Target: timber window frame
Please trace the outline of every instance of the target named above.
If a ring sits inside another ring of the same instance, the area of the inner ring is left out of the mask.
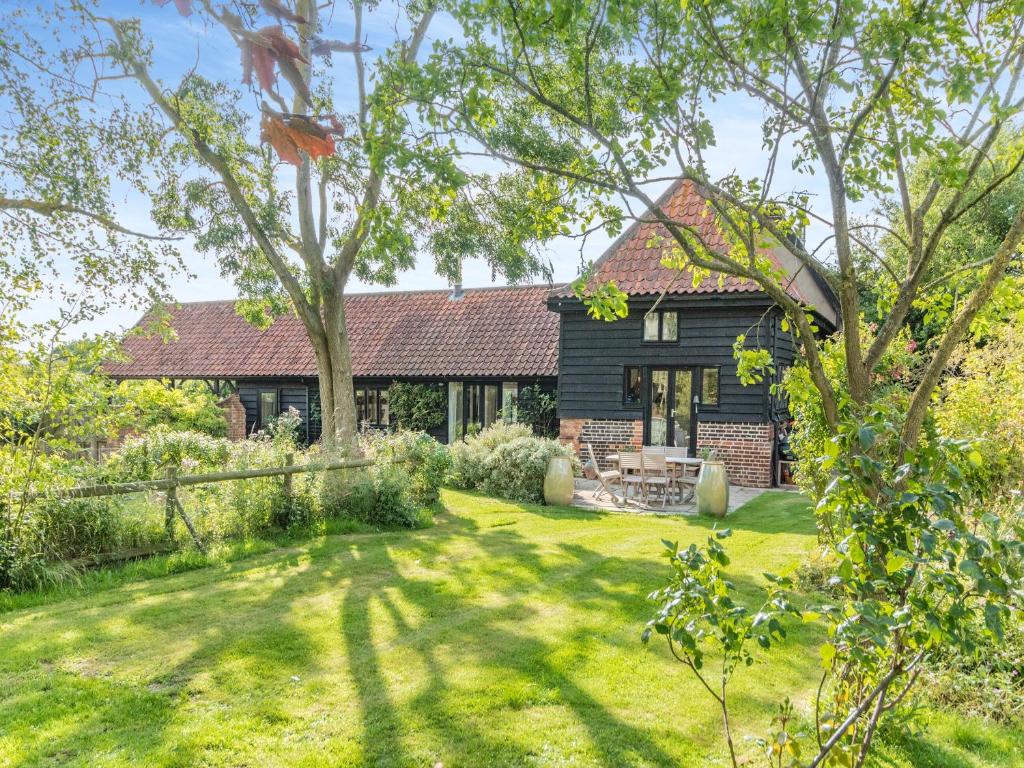
[[[707,366],[700,369],[700,406],[701,410],[719,410],[721,406],[721,366]],[[710,388],[714,394],[714,401],[709,403],[708,394]],[[713,385],[709,388],[709,375],[713,375]]]
[[[641,341],[645,344],[660,343],[677,343],[679,339],[679,313],[675,310],[660,310],[649,312],[643,316]]]
[[[390,427],[390,414],[388,404],[388,396],[389,384],[364,384],[355,387],[354,398],[357,419],[357,423],[361,428],[365,426],[375,429],[386,429]]]
[[[638,365],[625,365],[623,368],[623,382],[622,403],[623,407],[630,408],[640,408],[643,404],[644,370],[642,366]]]

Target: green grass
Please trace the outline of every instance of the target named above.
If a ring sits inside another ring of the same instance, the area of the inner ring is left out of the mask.
[[[448,491],[436,527],[412,532],[338,535],[169,576],[107,586],[91,582],[80,594],[0,614],[0,765],[133,766],[137,765],[540,766],[724,766],[718,716],[700,687],[660,644],[644,651],[638,635],[652,608],[644,597],[666,577],[660,538],[702,542],[711,526],[707,521],[524,506]],[[767,493],[730,517],[730,576],[751,602],[764,587],[763,571],[790,571],[814,545],[813,523],[800,496]],[[737,734],[761,734],[779,697],[795,692],[798,706],[807,707],[816,675],[815,628],[798,624],[786,644],[737,677],[733,692]],[[933,713],[927,735],[885,745],[878,766],[1010,766],[1024,746],[1022,734]]]

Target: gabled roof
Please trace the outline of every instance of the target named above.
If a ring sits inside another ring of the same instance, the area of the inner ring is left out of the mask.
[[[354,377],[557,376],[558,358],[559,316],[545,307],[550,286],[466,289],[461,298],[451,299],[449,290],[355,294],[345,297],[345,310],[352,355]],[[158,336],[129,335],[121,346],[128,360],[106,366],[107,373],[116,378],[215,378],[317,376],[317,365],[302,322],[294,315],[279,316],[267,330],[258,330],[235,312],[234,301],[182,303],[169,308],[176,338],[166,343]],[[146,328],[148,316],[138,324]]]
[[[637,220],[595,262],[591,284],[598,285],[614,281],[620,290],[630,295],[640,296],[666,293],[680,295],[703,294],[761,293],[762,289],[750,279],[713,273],[694,285],[691,273],[661,265],[662,259],[671,256],[673,241],[667,229],[660,224]],[[721,253],[727,252],[728,246],[715,223],[713,214],[707,210],[706,200],[691,180],[681,180],[674,183],[656,202],[672,220],[695,228],[703,240],[711,249]],[[788,290],[794,298],[806,302],[794,279]],[[560,288],[552,292],[555,297],[573,296],[571,289]],[[778,255],[769,250],[766,255],[781,267]],[[655,245],[650,244],[656,236],[662,240]]]

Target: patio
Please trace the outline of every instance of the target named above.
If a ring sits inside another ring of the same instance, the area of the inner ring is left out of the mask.
[[[696,497],[682,503],[668,503],[662,508],[660,501],[655,499],[649,504],[638,498],[630,498],[623,504],[617,504],[605,494],[598,495],[602,489],[598,481],[576,478],[572,505],[579,508],[634,512],[646,514],[697,516]],[[728,510],[727,514],[731,514],[736,509],[770,489],[730,485]]]

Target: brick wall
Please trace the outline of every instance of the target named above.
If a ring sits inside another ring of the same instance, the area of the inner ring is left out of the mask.
[[[731,484],[752,487],[768,487],[772,486],[773,426],[769,423],[739,423],[699,422],[697,433],[698,456],[702,448],[714,448],[725,461]]]
[[[224,409],[227,422],[227,432],[226,437],[230,440],[238,441],[246,439],[246,411],[237,393],[233,393],[219,402],[218,405]]]
[[[640,448],[643,440],[643,420],[583,419],[574,419],[562,418],[560,424],[560,432],[559,439],[564,443],[572,446],[581,459],[587,459],[585,444],[590,443],[601,467],[606,469],[608,465],[604,457],[625,447]]]

